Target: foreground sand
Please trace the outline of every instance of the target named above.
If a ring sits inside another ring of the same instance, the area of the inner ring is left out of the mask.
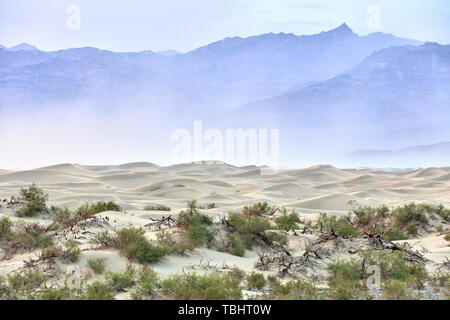
[[[148,163],[132,163],[116,166],[88,166],[73,164],[65,164],[25,171],[0,171],[0,200],[17,194],[20,188],[35,182],[49,194],[49,204],[73,209],[89,201],[112,200],[121,205],[127,212],[106,212],[99,214],[100,218],[108,217],[109,227],[114,228],[128,225],[145,226],[154,218],[175,214],[186,207],[186,200],[196,199],[199,206],[206,207],[214,202],[216,208],[205,210],[208,214],[219,216],[231,211],[240,211],[242,207],[260,201],[266,201],[273,205],[296,209],[304,218],[313,219],[320,212],[346,214],[351,208],[350,200],[363,205],[374,205],[385,204],[392,206],[415,201],[420,202],[443,203],[446,207],[450,207],[450,167],[404,170],[339,169],[331,166],[321,165],[304,169],[280,171],[270,175],[261,175],[260,168],[255,166],[237,167],[225,164],[186,164],[163,167]],[[197,248],[187,256],[170,255],[161,262],[152,266],[162,277],[188,269],[208,271],[209,266],[236,266],[248,271],[253,270],[257,257],[256,252],[247,251],[243,258],[205,248]],[[91,250],[87,238],[80,233],[74,236],[84,250],[78,265],[84,270],[88,270],[86,260],[92,257],[107,257],[109,271],[123,271],[128,260],[112,249],[98,251]],[[426,248],[425,256],[438,264],[450,256],[450,248],[440,235],[428,234],[418,239],[409,241],[419,248]],[[26,253],[0,262],[0,275],[21,269],[24,261],[35,253]],[[171,207],[171,211],[145,211],[143,206],[161,204]],[[0,210],[0,216],[9,216],[15,220],[13,211],[3,206]],[[51,218],[43,216],[31,219],[46,225],[51,224]],[[150,229],[146,236],[151,239],[156,235]],[[87,232],[95,232],[98,228],[90,226]],[[63,272],[69,266],[59,265]]]

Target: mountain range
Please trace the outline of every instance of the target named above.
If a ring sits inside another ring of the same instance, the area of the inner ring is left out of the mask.
[[[156,53],[150,51],[119,53],[88,47],[47,52],[41,51],[30,45],[24,44],[0,51],[0,95],[2,104],[69,101],[76,99],[110,104],[122,99],[128,100],[130,96],[139,97],[144,101],[163,103],[172,101],[172,108],[180,103],[211,107],[232,107],[280,94],[296,86],[313,81],[323,81],[359,63],[374,51],[398,45],[419,45],[418,41],[396,37],[390,34],[376,33],[359,37],[345,23],[335,29],[314,35],[298,36],[291,33],[267,34],[245,38],[237,37],[224,39],[183,54],[176,54],[172,51]]]
[[[192,120],[203,120],[207,126],[220,129],[235,128],[280,128],[281,158],[292,159],[291,165],[299,167],[298,160],[314,156],[310,163],[315,163],[324,157],[336,159],[347,156],[350,151],[365,149],[399,149],[405,145],[426,145],[450,139],[450,46],[401,38],[380,32],[359,36],[343,23],[335,29],[312,35],[276,34],[270,33],[246,38],[234,37],[224,39],[185,53],[171,51],[112,52],[91,47],[77,48],[46,52],[26,43],[10,48],[0,47],[0,111],[3,122],[7,124],[6,115],[15,110],[33,111],[44,110],[46,105],[61,110],[82,106],[99,113],[94,117],[115,112],[122,113],[116,118],[123,122],[129,121],[127,113],[140,114],[140,121],[147,120],[156,137],[169,136],[177,128],[192,128]],[[144,126],[129,122],[126,126],[130,133]]]

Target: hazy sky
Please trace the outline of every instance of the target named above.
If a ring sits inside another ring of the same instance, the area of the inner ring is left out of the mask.
[[[301,0],[113,0],[0,0],[0,44],[10,46],[23,42],[31,43],[44,50],[53,50],[71,47],[92,46],[117,51],[161,50],[172,49],[184,52],[214,41],[230,36],[246,36],[271,32],[282,32],[299,34],[312,34],[333,28],[345,22],[357,33],[361,35],[379,31],[424,41],[434,41],[445,44],[450,43],[450,0],[325,0],[321,1]],[[379,23],[368,24],[375,11],[367,12],[372,5],[379,7]],[[76,20],[78,9],[80,19]]]

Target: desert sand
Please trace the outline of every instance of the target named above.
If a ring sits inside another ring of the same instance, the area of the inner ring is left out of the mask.
[[[74,164],[64,164],[24,171],[14,171],[0,170],[0,199],[5,199],[18,194],[20,188],[34,182],[49,194],[48,204],[74,209],[87,202],[114,200],[126,212],[106,212],[99,214],[100,219],[108,217],[110,229],[128,225],[145,226],[154,218],[176,214],[186,207],[187,200],[196,199],[199,206],[206,207],[214,202],[215,208],[202,210],[212,216],[220,216],[230,212],[242,210],[244,206],[263,201],[273,205],[295,209],[301,216],[312,220],[321,212],[340,215],[347,214],[352,207],[349,201],[355,201],[359,204],[373,206],[384,204],[391,206],[412,202],[441,203],[450,208],[450,167],[402,170],[356,169],[340,169],[327,165],[320,165],[298,170],[282,170],[270,175],[262,175],[258,166],[237,167],[222,163],[196,163],[175,165],[164,167],[149,163],[130,163],[121,165],[93,166]],[[243,258],[203,247],[199,247],[185,256],[172,255],[165,257],[163,261],[152,266],[162,277],[188,269],[208,271],[209,266],[236,266],[245,270],[253,270],[258,257],[256,252],[247,251]],[[106,257],[109,271],[124,270],[128,260],[114,250],[91,250],[86,237],[80,235],[76,238],[81,243],[82,255],[78,265],[84,270],[88,269],[86,262],[90,257]],[[422,238],[408,241],[419,248],[426,248],[425,256],[438,263],[450,256],[450,248],[441,235],[433,234]],[[35,253],[24,253],[0,262],[0,275],[21,270],[23,261]],[[167,205],[172,211],[144,211],[145,205]],[[7,216],[14,220],[18,219],[12,210],[3,205],[0,209],[0,217]],[[52,221],[50,217],[28,218],[48,226]],[[155,233],[149,230],[146,236],[150,239],[155,238]],[[101,228],[94,226],[87,230],[93,233]],[[60,265],[62,271],[69,266]]]

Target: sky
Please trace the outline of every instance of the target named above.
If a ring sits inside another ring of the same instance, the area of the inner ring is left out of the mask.
[[[238,36],[243,37],[272,32],[277,33],[312,34],[331,29],[345,22],[357,33],[361,35],[379,31],[422,41],[431,41],[446,44],[450,43],[450,0],[325,0],[321,1],[303,0],[129,0],[0,0],[0,44],[8,47],[24,42],[32,44],[45,51],[76,47],[91,46],[114,51],[137,51],[146,50],[159,51],[171,49],[186,52],[201,46],[227,37]]]

